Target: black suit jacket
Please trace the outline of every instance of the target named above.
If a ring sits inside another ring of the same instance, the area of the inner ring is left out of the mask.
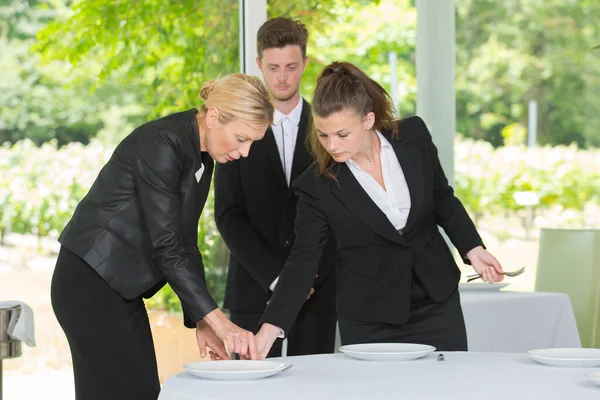
[[[184,111],[145,124],[135,130],[118,145],[110,159],[100,172],[89,192],[78,205],[72,218],[58,239],[63,246],[83,259],[117,292],[126,299],[151,296],[168,281],[181,301],[187,317],[186,325],[191,326],[217,307],[206,287],[203,262],[197,244],[198,221],[209,191],[214,163],[207,153],[201,153],[197,126],[195,121],[196,109]],[[203,163],[205,169],[200,181],[196,180],[195,172],[201,168]]]
[[[435,301],[443,301],[457,290],[460,273],[451,253],[437,227],[441,225],[462,256],[482,242],[469,216],[449,185],[438,159],[437,150],[423,121],[418,116],[399,121],[400,139],[394,140],[384,132],[394,149],[406,179],[411,197],[411,207],[403,235],[395,229],[386,216],[370,198],[344,163],[336,165],[334,171],[338,181],[316,176],[314,166],[295,181],[294,188],[299,195],[298,212],[296,223],[296,243],[283,271],[273,297],[262,319],[287,331],[293,322],[311,285],[311,278],[316,271],[325,236],[332,231],[338,246],[340,260],[337,271],[338,289],[338,316],[348,320],[405,324],[410,314],[411,269],[415,270],[427,291]]]
[[[297,198],[288,186],[273,133],[269,127],[263,140],[254,143],[248,157],[234,162],[217,165],[215,172],[215,218],[218,229],[231,252],[224,303],[224,308],[239,312],[263,312],[271,295],[269,286],[282,270],[295,239],[294,228]],[[316,263],[314,278],[318,268],[319,277],[314,283],[316,293],[305,303],[308,310],[335,310],[335,282],[333,275],[335,260],[335,244],[331,240]],[[310,104],[304,101],[294,154],[291,175],[292,182],[313,162],[304,142],[311,122]]]

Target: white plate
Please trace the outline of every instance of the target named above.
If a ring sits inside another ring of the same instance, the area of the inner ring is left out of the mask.
[[[276,374],[287,369],[288,365],[279,362],[269,361],[247,360],[223,360],[219,361],[209,361],[186,364],[183,367],[187,372],[195,376],[206,379],[219,380],[252,380],[265,378]]]
[[[586,378],[591,381],[600,386],[600,371],[594,371],[596,372],[591,372],[587,374],[586,373]]]
[[[596,367],[600,366],[600,349],[590,348],[552,348],[548,349],[539,349],[527,351],[527,354],[534,360],[540,363],[553,366],[587,368]]]
[[[510,284],[505,282],[497,283],[485,283],[480,282],[476,283],[459,283],[459,291],[463,292],[470,291],[498,291],[503,288],[508,286]]]
[[[401,343],[373,343],[369,344],[359,344],[340,346],[340,351],[349,356],[356,359],[372,361],[404,361],[417,359],[425,356],[435,351],[435,347],[421,344]]]

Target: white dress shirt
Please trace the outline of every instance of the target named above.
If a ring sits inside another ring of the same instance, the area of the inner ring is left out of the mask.
[[[401,233],[406,224],[411,205],[410,195],[405,177],[393,147],[381,133],[377,132],[379,138],[381,142],[380,158],[382,168],[383,180],[386,190],[367,172],[361,169],[356,162],[350,159],[345,162],[359,183],[373,201],[384,213],[395,228]]]
[[[296,107],[287,116],[276,109],[274,113],[274,124],[272,125],[272,129],[279,153],[288,186],[290,185],[292,164],[298,132],[298,129],[301,117],[303,105],[303,101],[301,97]]]

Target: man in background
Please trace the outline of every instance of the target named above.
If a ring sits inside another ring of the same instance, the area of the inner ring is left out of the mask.
[[[241,327],[256,333],[260,319],[295,240],[294,229],[297,198],[290,189],[291,184],[313,161],[305,145],[305,138],[312,125],[310,106],[300,95],[299,86],[308,60],[306,53],[308,31],[302,23],[286,18],[274,18],[261,25],[257,35],[258,64],[275,108],[274,124],[267,129],[264,139],[253,144],[249,157],[224,164],[217,164],[215,172],[215,218],[217,226],[231,253],[223,308],[230,310],[230,320]],[[300,355],[330,353],[334,351],[336,327],[335,294],[335,243],[330,239],[324,249],[319,271],[309,297],[290,332],[286,332],[288,340],[287,355]],[[277,340],[267,357],[281,356],[282,340]]]

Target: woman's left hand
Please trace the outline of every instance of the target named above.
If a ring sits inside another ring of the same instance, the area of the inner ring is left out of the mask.
[[[466,255],[475,271],[479,274],[484,282],[493,283],[500,282],[504,279],[503,270],[498,260],[481,246],[479,246],[469,251]]]

